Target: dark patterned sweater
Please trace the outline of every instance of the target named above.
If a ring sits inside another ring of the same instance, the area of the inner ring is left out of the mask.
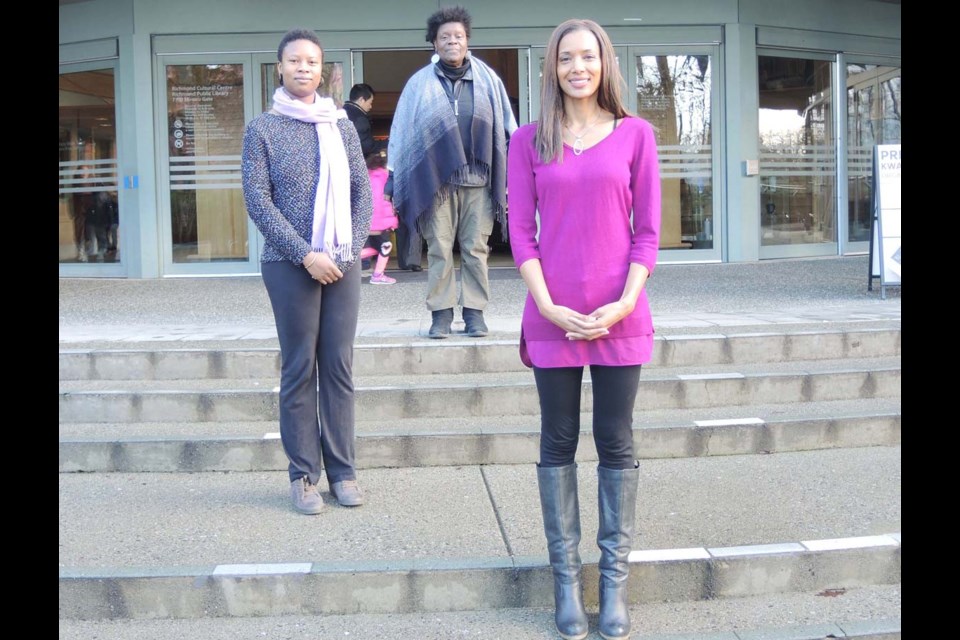
[[[246,125],[242,154],[242,171],[243,191],[248,214],[265,239],[261,262],[274,262],[288,260],[299,266],[311,249],[314,201],[319,174],[319,145],[314,125],[269,112],[258,116]],[[372,213],[372,200],[368,172],[354,125],[344,117],[336,123],[343,139],[350,170],[350,183],[352,226],[352,256],[347,263],[336,262],[344,273],[357,260],[369,233]]]

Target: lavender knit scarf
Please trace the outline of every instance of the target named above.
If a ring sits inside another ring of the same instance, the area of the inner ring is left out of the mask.
[[[280,86],[273,95],[273,111],[299,121],[315,124],[320,152],[319,176],[314,204],[313,228],[311,245],[314,250],[324,252],[342,262],[348,261],[352,255],[352,227],[349,166],[342,138],[336,123],[338,119],[347,117],[345,111],[336,107],[332,99],[317,95],[313,103],[308,104],[290,97]]]

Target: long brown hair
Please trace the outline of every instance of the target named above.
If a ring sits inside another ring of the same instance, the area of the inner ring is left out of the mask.
[[[563,151],[562,133],[564,112],[563,94],[557,76],[557,64],[560,41],[569,33],[583,30],[592,33],[597,39],[602,68],[600,85],[598,89],[598,106],[611,113],[618,119],[631,115],[623,105],[621,88],[624,84],[611,40],[601,26],[590,19],[571,19],[563,22],[556,28],[549,39],[543,66],[540,109],[536,138],[536,149],[542,162],[562,161]]]

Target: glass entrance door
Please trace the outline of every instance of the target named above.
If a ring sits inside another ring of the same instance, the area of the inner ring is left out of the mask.
[[[115,87],[115,70],[112,65],[105,68],[101,66],[75,65],[61,69],[59,80],[59,260],[61,274],[116,276],[125,275],[120,238],[120,212]]]
[[[850,61],[846,64],[847,108],[847,190],[848,206],[844,253],[868,252],[873,209],[872,174],[873,147],[878,144],[901,144],[901,69],[899,64]]]
[[[836,143],[833,96],[834,61],[828,56],[818,57],[780,52],[761,52],[758,58],[761,209],[761,258],[775,258],[837,254],[836,175]]]
[[[631,85],[636,88],[630,95],[630,107],[655,127],[659,154],[662,196],[661,258],[668,260],[721,260],[721,217],[718,204],[723,201],[716,187],[723,183],[719,179],[720,155],[714,140],[714,122],[718,122],[717,110],[716,47],[700,48],[630,47],[629,52]]]
[[[164,82],[157,112],[165,114],[159,143],[161,164],[161,228],[165,261],[164,273],[169,275],[258,274],[262,237],[247,214],[242,191],[241,158],[245,124],[256,115],[270,108],[270,101],[278,81],[275,54],[228,53],[205,55],[170,55],[157,57],[157,74]],[[349,52],[325,52],[323,89],[341,105],[349,88]]]
[[[187,56],[159,60],[160,76],[164,81],[161,112],[166,115],[160,154],[162,182],[167,189],[164,201],[163,232],[167,274],[251,273],[258,270],[256,249],[249,243],[255,228],[246,213],[243,201],[240,166],[243,132],[252,101],[248,94],[249,56],[220,55],[215,58]]]

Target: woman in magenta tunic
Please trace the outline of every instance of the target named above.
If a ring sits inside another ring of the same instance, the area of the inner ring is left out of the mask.
[[[633,452],[632,419],[641,366],[651,359],[654,331],[644,285],[656,265],[660,225],[660,184],[654,131],[649,123],[626,112],[619,93],[622,82],[611,41],[601,27],[591,20],[569,20],[557,27],[550,39],[544,63],[540,120],[520,128],[511,139],[508,168],[510,238],[514,259],[529,290],[522,321],[521,357],[534,371],[541,407],[540,461],[537,470],[545,532],[554,579],[557,629],[563,638],[584,638],[589,631],[581,593],[580,526],[575,456],[580,432],[580,400],[584,366],[590,366],[593,401],[593,434],[598,454],[600,578],[599,633],[605,638],[626,638],[631,633],[627,597],[628,558],[633,532],[639,468]]]

